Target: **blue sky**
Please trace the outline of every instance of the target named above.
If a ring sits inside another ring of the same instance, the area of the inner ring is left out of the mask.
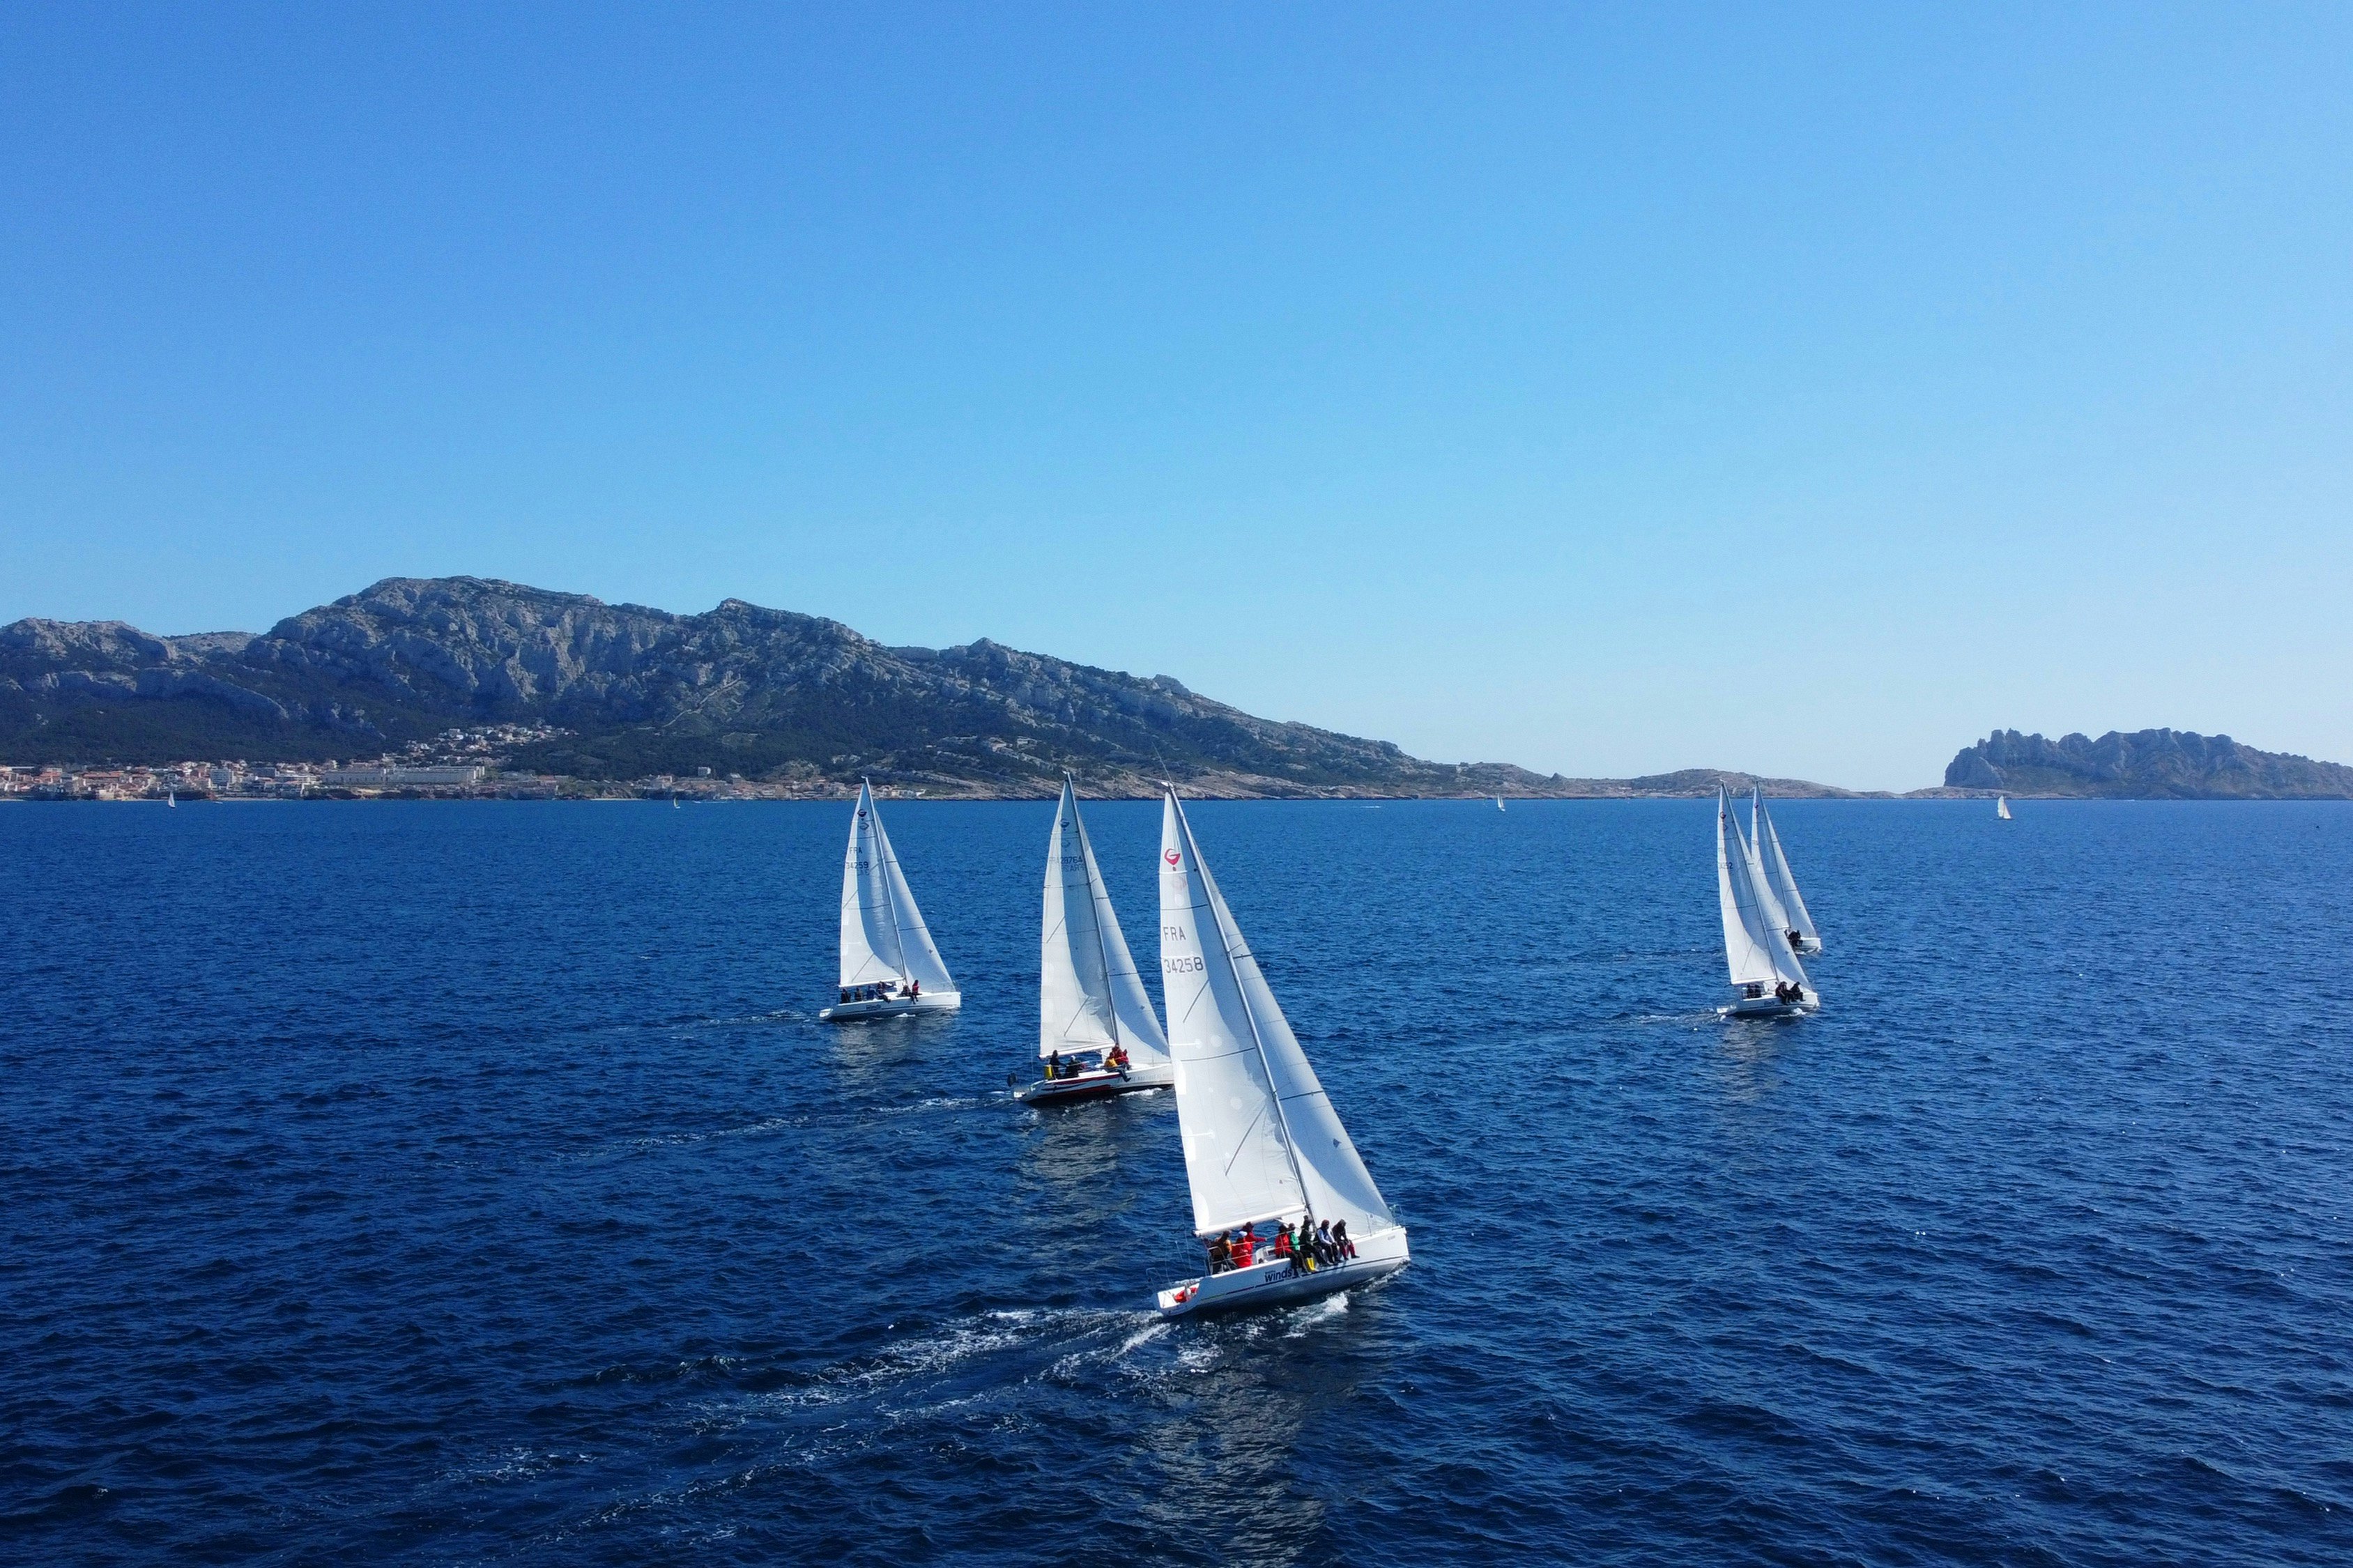
[[[1884,788],[1921,785],[1987,729],[2191,728],[2353,762],[2353,7],[2324,6],[638,7],[28,5],[0,10],[0,616],[121,617],[154,630],[251,629],[386,575],[471,573],[691,611],[730,595],[833,616],[890,643],[1002,642],[1185,682],[1257,712],[1394,739],[1417,753],[1611,775],[1710,763]]]

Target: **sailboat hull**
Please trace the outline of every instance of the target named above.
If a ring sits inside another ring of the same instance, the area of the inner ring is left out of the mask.
[[[820,1021],[840,1023],[907,1016],[918,1013],[957,1010],[960,1006],[960,994],[953,992],[934,994],[927,992],[912,1000],[898,998],[837,1005],[821,1010],[818,1016]]]
[[[1059,1104],[1148,1089],[1173,1087],[1175,1077],[1173,1064],[1134,1068],[1124,1074],[1114,1071],[1096,1070],[1060,1079],[1038,1080],[1018,1092],[1017,1099],[1032,1105]]]
[[[1768,996],[1760,998],[1742,998],[1718,1010],[1719,1016],[1729,1018],[1763,1018],[1794,1016],[1820,1010],[1820,1001],[1818,994],[1809,989],[1800,1002],[1787,1002]]]
[[[1256,1263],[1252,1267],[1184,1281],[1157,1293],[1158,1313],[1166,1319],[1251,1310],[1320,1297],[1377,1279],[1403,1268],[1410,1259],[1406,1230],[1402,1226],[1354,1238],[1358,1257],[1335,1267],[1305,1272],[1294,1271],[1288,1260],[1275,1259]]]

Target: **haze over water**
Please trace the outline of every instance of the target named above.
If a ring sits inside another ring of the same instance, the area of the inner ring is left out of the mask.
[[[827,1028],[846,807],[419,804],[0,810],[17,916],[0,952],[0,1554],[28,1562],[2342,1562],[2353,1555],[2353,1028],[2342,1007],[2353,805],[2026,803],[2003,825],[1986,803],[1785,803],[1775,816],[1830,951],[1810,965],[1827,1008],[1797,1025],[1725,1026],[1708,802],[1223,804],[1192,807],[1202,848],[1367,1162],[1413,1234],[1414,1267],[1357,1296],[1250,1318],[1160,1325],[1150,1293],[1197,1267],[1171,1099],[1161,1093],[1039,1115],[1005,1098],[1034,1059],[1039,880],[1052,805],[884,804],[892,834],[966,1003],[958,1017]],[[1103,802],[1084,809],[1129,937],[1152,972],[1156,805]]]

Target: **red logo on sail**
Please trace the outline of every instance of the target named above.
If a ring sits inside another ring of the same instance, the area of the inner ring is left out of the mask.
[[[1180,852],[1175,849],[1171,849],[1165,852],[1165,858],[1168,866],[1173,868],[1180,863]]]

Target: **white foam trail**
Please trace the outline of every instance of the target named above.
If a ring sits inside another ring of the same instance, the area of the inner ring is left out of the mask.
[[[1154,1339],[1165,1336],[1170,1331],[1170,1326],[1166,1321],[1154,1322],[1128,1336],[1113,1353],[1113,1359],[1126,1354]]]
[[[1345,1291],[1339,1291],[1296,1310],[1284,1335],[1286,1339],[1303,1337],[1310,1330],[1345,1314],[1350,1310]]]
[[[776,1116],[755,1123],[703,1131],[646,1136],[604,1143],[589,1149],[549,1156],[554,1163],[600,1162],[631,1152],[691,1146],[703,1142],[764,1135],[807,1124],[807,1116]]]

